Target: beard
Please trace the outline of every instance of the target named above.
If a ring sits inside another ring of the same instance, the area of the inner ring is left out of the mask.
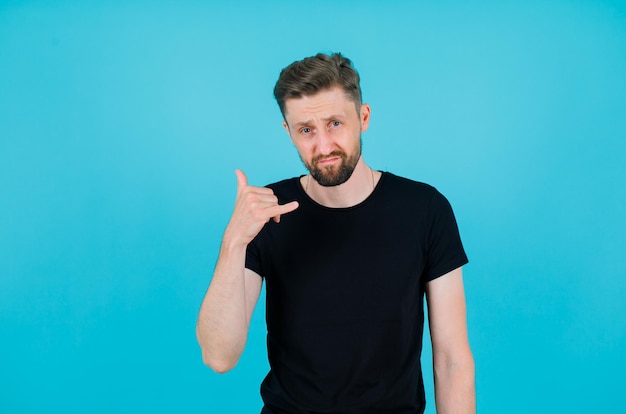
[[[361,156],[361,149],[362,143],[359,139],[359,144],[355,152],[349,155],[345,152],[340,150],[336,150],[326,155],[321,155],[314,157],[311,163],[303,162],[313,178],[321,185],[327,187],[336,186],[345,183],[351,176]],[[329,157],[338,157],[342,160],[339,166],[317,167],[318,162]]]

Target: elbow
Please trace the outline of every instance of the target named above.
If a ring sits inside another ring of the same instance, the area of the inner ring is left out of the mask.
[[[210,368],[215,372],[219,374],[223,374],[233,369],[236,365],[236,361],[232,361],[225,358],[219,358],[203,349],[202,354],[203,363]]]
[[[214,371],[219,374],[223,374],[231,370],[237,365],[241,352],[237,353],[236,351],[237,347],[232,344],[226,344],[222,342],[213,340],[208,340],[206,335],[202,335],[202,334],[199,324],[196,329],[197,340],[201,350],[203,363]]]
[[[465,352],[461,352],[453,355],[439,355],[441,354],[434,355],[433,367],[435,372],[435,377],[448,376],[456,376],[460,378],[463,378],[468,381],[473,381],[475,374],[475,363],[471,352],[468,348]]]
[[[220,374],[224,374],[228,372],[234,368],[235,364],[231,364],[226,362],[220,361],[210,361],[206,359],[203,358],[205,365],[206,365],[212,369],[215,373]]]

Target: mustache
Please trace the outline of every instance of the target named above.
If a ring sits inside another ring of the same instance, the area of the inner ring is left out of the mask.
[[[314,164],[318,163],[318,162],[326,159],[335,157],[339,157],[343,159],[347,158],[347,154],[344,152],[339,150],[335,150],[328,154],[324,155],[319,155],[317,156],[312,159],[312,163]]]

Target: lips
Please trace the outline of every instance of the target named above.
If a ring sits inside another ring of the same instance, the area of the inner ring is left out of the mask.
[[[330,157],[318,161],[317,163],[323,165],[333,163],[341,159],[340,157]]]
[[[318,156],[313,159],[313,165],[327,165],[332,164],[343,159],[347,157],[347,154],[337,150],[322,156],[323,155]]]

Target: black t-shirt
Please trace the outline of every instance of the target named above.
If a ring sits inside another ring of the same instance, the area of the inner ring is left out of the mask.
[[[424,318],[423,305],[424,284],[467,263],[452,210],[447,200],[433,187],[384,172],[372,194],[360,204],[347,208],[327,208],[313,201],[304,191],[297,177],[270,185],[281,204],[295,200],[299,201],[299,208],[281,217],[280,223],[269,222],[248,247],[246,267],[261,275],[266,281],[266,301],[267,341],[270,370],[261,387],[266,413],[422,413],[425,405],[420,359]]]

